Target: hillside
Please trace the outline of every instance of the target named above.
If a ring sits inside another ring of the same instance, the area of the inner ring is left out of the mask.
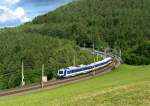
[[[126,63],[131,64],[150,64],[150,22],[149,18],[150,16],[149,11],[150,13],[150,1],[148,0],[93,0],[78,0],[70,4],[57,9],[56,11],[38,17],[34,19],[32,23],[25,25],[29,31],[44,34],[51,36],[57,36],[61,38],[75,39],[78,45],[83,46],[85,43],[88,48],[94,42],[99,49],[108,46],[114,48],[120,48],[123,53],[123,58]]]
[[[137,66],[121,65],[119,68],[109,73],[89,79],[89,80],[79,82],[74,84],[68,85],[54,89],[42,91],[40,92],[25,94],[21,96],[8,97],[0,99],[0,105],[3,106],[51,106],[49,105],[58,106],[66,106],[70,105],[75,106],[90,106],[94,105],[101,106],[128,106],[126,105],[133,106],[149,106],[150,104],[150,66]]]
[[[32,22],[25,23],[25,24],[18,27],[1,29],[0,34],[0,89],[12,88],[20,85],[21,81],[21,62],[24,61],[25,67],[25,78],[26,84],[32,84],[30,83],[40,82],[41,70],[41,64],[45,63],[45,75],[48,75],[48,79],[56,78],[56,74],[58,69],[73,65],[72,57],[76,56],[76,64],[85,64],[93,62],[93,57],[87,51],[82,49],[83,46],[87,47],[91,47],[94,41],[97,49],[100,49],[105,47],[120,48],[122,51],[122,57],[125,63],[132,64],[150,64],[150,19],[149,21],[150,13],[149,15],[150,7],[150,0],[110,0],[78,0],[71,3],[46,14],[41,16],[36,17]]]
[[[22,60],[24,63],[24,72],[25,80],[26,84],[36,83],[40,83],[41,81],[41,67],[43,63],[45,66],[45,70],[43,74],[48,76],[48,80],[55,78],[56,78],[56,74],[58,69],[67,67],[73,65],[73,57],[75,56],[76,61],[76,65],[83,64],[85,64],[93,62],[93,57],[90,53],[90,52],[85,49],[83,49],[75,44],[75,42],[69,40],[56,38],[48,36],[40,35],[41,34],[31,33],[19,32],[18,29],[20,28],[16,28],[12,29],[7,29],[0,31],[0,83],[0,89],[6,89],[18,86],[22,85],[21,84],[21,66]]]

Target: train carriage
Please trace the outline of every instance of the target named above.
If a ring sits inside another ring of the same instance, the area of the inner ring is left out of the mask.
[[[109,58],[106,58],[103,60],[89,64],[85,65],[81,65],[77,67],[73,66],[74,67],[70,67],[63,69],[58,70],[58,75],[57,73],[58,77],[60,77],[65,78],[78,75],[79,74],[86,73],[91,71],[96,70],[100,68],[104,67],[112,62],[112,58],[111,57],[107,57]]]

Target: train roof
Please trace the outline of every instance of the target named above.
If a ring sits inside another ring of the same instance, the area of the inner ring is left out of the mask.
[[[81,64],[83,65],[75,66],[71,66],[64,69],[69,70],[79,69],[83,67],[93,66],[93,65],[105,62],[111,59],[111,57],[107,57],[109,58],[106,58],[100,61],[93,63],[85,65]]]

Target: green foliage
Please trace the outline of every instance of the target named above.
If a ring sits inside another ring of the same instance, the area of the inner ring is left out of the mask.
[[[0,45],[1,50],[0,53],[0,80],[1,84],[0,89],[15,87],[20,85],[21,77],[21,64],[22,60],[24,62],[25,78],[26,84],[37,83],[35,82],[40,82],[41,78],[41,65],[45,63],[45,75],[49,75],[52,74],[52,77],[48,78],[51,79],[56,76],[57,71],[58,69],[67,67],[72,65],[73,63],[73,57],[75,54],[76,58],[76,64],[85,64],[89,63],[93,60],[91,54],[90,56],[90,52],[87,52],[83,50],[72,41],[46,36],[39,34],[27,32],[24,32],[18,28],[13,28],[15,29],[7,29],[0,31],[0,40],[1,38]]]
[[[141,49],[141,47],[145,42],[150,41],[150,19],[149,21],[150,13],[149,15],[150,7],[150,1],[148,0],[79,0],[77,1],[72,3],[66,6],[64,6],[60,8],[53,12],[51,12],[42,16],[35,18],[31,24],[35,26],[40,25],[42,25],[50,28],[44,33],[51,36],[55,35],[56,36],[63,37],[69,39],[75,39],[77,43],[81,46],[84,46],[85,43],[88,48],[94,42],[98,48],[109,46],[113,48],[120,48],[123,52],[123,57],[125,62],[128,63],[130,62],[126,60],[133,58],[132,57],[136,59],[129,64],[150,64],[150,58],[145,54],[141,55],[140,53],[146,48]],[[136,52],[129,52],[128,50],[132,49],[132,51],[137,48],[139,48]],[[127,51],[128,52],[128,56],[124,55]],[[150,54],[149,50],[147,53]],[[49,32],[51,29],[50,33]],[[146,61],[148,62],[143,62]]]
[[[127,51],[125,55],[124,56],[125,61],[129,64],[133,64],[134,63],[138,65],[143,64],[148,64],[146,65],[150,64],[150,42],[145,42],[144,44],[140,44],[138,48],[137,46],[137,48],[132,50],[133,51]]]

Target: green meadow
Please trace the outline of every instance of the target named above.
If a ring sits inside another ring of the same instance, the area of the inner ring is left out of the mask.
[[[53,89],[46,90],[38,92],[24,94],[19,96],[14,96],[2,98],[0,100],[0,106],[150,106],[150,65],[144,66],[133,66],[122,64],[118,69],[114,69],[112,72],[104,74],[100,76],[94,77],[88,80],[82,81],[72,84],[67,85]]]

